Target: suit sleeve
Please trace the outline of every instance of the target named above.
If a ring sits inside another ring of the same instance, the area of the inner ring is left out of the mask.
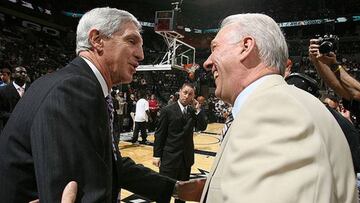
[[[139,164],[135,164],[130,158],[124,157],[122,160],[122,169],[119,178],[119,182],[121,187],[130,191],[134,193],[145,197],[155,201],[159,203],[166,203],[170,202],[170,200],[176,181],[170,178],[163,176],[156,172]]]
[[[202,131],[206,130],[207,126],[207,123],[205,113],[202,109],[197,116],[196,114],[196,129]]]
[[[39,198],[41,202],[60,202],[61,195],[64,188],[67,183],[72,180],[78,182],[79,189],[78,190],[77,200],[84,202],[107,202],[111,201],[112,176],[111,157],[110,147],[111,143],[108,130],[106,108],[102,93],[97,84],[89,79],[82,77],[72,77],[62,81],[61,84],[57,84],[42,102],[33,120],[31,131],[31,141],[37,185],[39,194]]]
[[[6,91],[6,87],[1,87],[0,90],[0,119],[4,120],[8,120],[11,114],[8,110],[10,107],[9,108],[9,103],[10,102],[6,101],[5,94],[7,94]]]
[[[155,132],[155,137],[153,151],[153,156],[161,158],[162,157],[163,149],[164,148],[167,137],[168,132],[169,120],[168,116],[169,117],[168,113],[169,109],[167,108],[163,108],[160,113],[160,117],[158,122],[158,126]]]

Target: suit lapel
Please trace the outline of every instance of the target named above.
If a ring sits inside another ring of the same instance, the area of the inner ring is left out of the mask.
[[[218,166],[220,160],[224,151],[226,145],[228,141],[230,136],[231,127],[231,125],[226,134],[227,134],[224,138],[224,139],[221,144],[220,150],[217,153],[211,169],[206,181],[203,192],[201,198],[200,202],[205,202],[206,198],[209,188],[211,181],[212,178]]]
[[[9,89],[9,90],[13,96],[14,95],[19,101],[20,97],[20,96],[13,83],[11,83]]]

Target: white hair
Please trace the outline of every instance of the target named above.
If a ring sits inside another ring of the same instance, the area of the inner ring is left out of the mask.
[[[83,15],[79,22],[77,27],[76,48],[76,54],[78,55],[81,51],[88,50],[92,47],[89,41],[89,34],[90,30],[95,29],[99,31],[103,35],[110,37],[114,33],[120,31],[123,25],[128,22],[133,22],[137,26],[139,30],[141,30],[141,26],[138,20],[130,13],[126,11],[114,8],[104,7],[102,8],[96,8],[89,11]]]
[[[221,28],[227,25],[232,24],[237,25],[237,32],[239,41],[246,36],[252,36],[255,40],[257,47],[259,51],[259,56],[261,60],[264,64],[268,66],[277,68],[282,76],[285,71],[285,65],[288,58],[288,49],[286,41],[284,36],[280,28],[276,22],[272,18],[268,16],[263,14],[251,13],[241,14],[233,15],[229,16],[223,20],[221,24]]]

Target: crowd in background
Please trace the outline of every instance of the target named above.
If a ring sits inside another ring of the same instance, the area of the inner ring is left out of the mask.
[[[47,34],[22,27],[17,25],[13,25],[0,21],[1,25],[0,34],[0,67],[4,75],[19,65],[27,68],[27,82],[30,83],[43,75],[57,70],[65,65],[75,56],[74,49],[75,32],[68,32],[64,37],[64,33],[59,37],[54,37]],[[136,98],[138,90],[143,89],[149,97],[153,93],[158,100],[160,109],[167,103],[170,96],[176,94],[180,87],[185,82],[193,82],[197,88],[195,94],[205,96],[206,100],[205,105],[207,116],[210,122],[224,122],[229,112],[227,104],[216,98],[211,91],[214,86],[213,77],[211,73],[200,67],[195,73],[195,77],[190,77],[188,73],[184,71],[175,69],[168,71],[149,71],[143,72],[139,71],[135,74],[133,82],[127,85],[120,86],[116,88],[117,93],[122,92],[127,105],[130,101],[130,95]],[[320,26],[313,26],[305,29],[297,28],[287,28],[283,30],[287,36],[290,55],[293,65],[293,72],[305,73],[318,81],[321,87],[326,94],[333,94],[329,88],[324,85],[308,58],[307,47],[308,42],[307,38],[315,35]],[[354,28],[350,30],[341,28],[349,25],[337,25],[336,32],[340,38],[338,52],[338,58],[343,63],[343,67],[357,79],[360,79],[360,62],[359,64],[360,42],[358,39],[359,31]],[[154,64],[160,61],[167,48],[161,37],[145,28],[143,35],[144,39],[144,46],[145,58],[142,64]],[[124,119],[123,128],[127,131],[131,130],[131,122],[130,109],[126,107],[122,116]],[[196,53],[196,59],[200,66],[209,54],[209,49],[203,49],[199,48]],[[295,14],[290,19],[299,19],[295,16],[301,16],[305,19],[314,17],[314,12],[310,9],[305,16]],[[275,6],[276,3],[267,5],[272,8],[266,8],[267,12],[277,11],[285,8]],[[324,16],[333,16],[334,10],[329,10],[323,9]],[[335,6],[341,13],[344,9],[344,5],[339,7]],[[286,20],[279,15],[285,12],[276,12],[281,20]],[[208,41],[213,37],[206,35],[205,40]],[[204,92],[202,88],[205,86],[209,91]],[[251,2],[246,9],[251,9]],[[198,34],[193,39],[197,42]],[[191,42],[192,35],[188,36]],[[305,4],[301,9],[306,9]]]

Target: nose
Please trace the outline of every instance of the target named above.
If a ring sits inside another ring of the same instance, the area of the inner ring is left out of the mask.
[[[142,46],[140,47],[139,48],[135,53],[135,57],[136,57],[138,61],[142,61],[144,58],[144,54]]]
[[[211,54],[203,64],[203,66],[206,71],[210,71],[212,69],[213,63],[211,59]]]

